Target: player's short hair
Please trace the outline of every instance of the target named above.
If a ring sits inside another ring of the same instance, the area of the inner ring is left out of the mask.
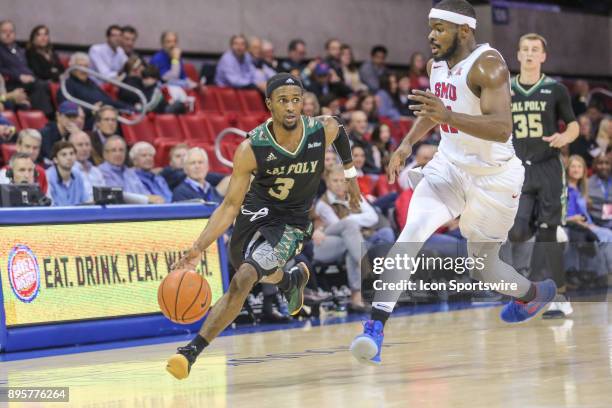
[[[547,51],[547,42],[545,38],[541,35],[536,33],[528,33],[521,36],[518,43],[519,49],[521,44],[524,40],[539,40],[542,44],[544,53],[545,52]]]
[[[67,148],[71,148],[76,155],[76,149],[73,143],[66,141],[61,140],[55,143],[54,142],[51,153],[51,158],[53,159],[57,156],[60,151]]]
[[[476,18],[476,13],[474,8],[468,1],[464,0],[442,0],[433,7],[441,10],[449,11],[473,18]]]

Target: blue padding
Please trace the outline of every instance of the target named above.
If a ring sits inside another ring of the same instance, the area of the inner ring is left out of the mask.
[[[51,325],[44,325],[9,329],[4,351],[8,352],[29,350],[70,345],[78,345],[138,338],[183,334],[198,331],[201,325],[201,321],[188,325],[179,325],[173,323],[162,315],[122,318]]]
[[[0,225],[27,225],[45,223],[51,223],[55,224],[68,223],[110,221],[149,220],[157,220],[187,218],[210,217],[216,206],[212,205],[185,203],[186,204],[177,203],[169,205],[121,205],[99,206],[53,207],[18,208],[0,209]]]

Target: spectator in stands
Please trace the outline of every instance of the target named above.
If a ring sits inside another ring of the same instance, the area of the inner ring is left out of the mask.
[[[605,118],[603,113],[604,109],[603,103],[593,98],[590,102],[586,112],[586,114],[591,121],[593,134],[597,135],[598,133],[601,121]]]
[[[305,92],[303,95],[303,108],[302,113],[308,116],[315,117],[320,115],[320,105],[317,97],[314,93],[310,92]]]
[[[279,62],[276,58],[274,52],[274,46],[271,41],[266,40],[262,40],[262,57],[265,62],[269,67],[275,71],[279,71]]]
[[[148,197],[148,202],[152,204],[164,204],[163,197],[155,195],[150,195],[148,191],[139,178],[135,170],[126,166],[126,159],[127,147],[125,141],[120,137],[115,135],[108,138],[104,146],[104,161],[99,167],[104,177],[106,185],[112,187],[118,187],[122,188],[124,192],[145,195]]]
[[[78,130],[82,130],[84,125],[85,119],[84,112],[76,103],[68,101],[64,101],[60,105],[56,113],[56,121],[47,123],[44,128],[40,130],[42,137],[42,155],[44,158],[51,159],[53,146],[56,142],[63,141],[67,141],[70,134]]]
[[[602,150],[597,143],[592,132],[592,125],[590,120],[584,113],[578,117],[579,129],[579,135],[577,139],[569,145],[569,153],[572,155],[578,155],[582,157],[587,164],[587,167],[590,168],[594,158],[601,154]]]
[[[411,93],[410,76],[404,75],[398,80],[398,88],[397,97],[396,104],[397,102],[397,107],[401,115],[407,117],[414,116],[414,112],[408,108],[412,103],[408,97]]]
[[[14,124],[9,120],[0,114],[0,144],[5,143],[12,143],[13,140],[16,133],[16,128]]]
[[[76,161],[76,150],[74,145],[67,141],[59,141],[53,145],[52,154],[53,165],[46,170],[46,174],[49,185],[49,195],[51,198],[54,206],[72,206],[84,203],[89,199],[81,173],[73,167]]]
[[[147,102],[151,102],[149,110],[156,113],[168,113],[179,114],[188,112],[186,104],[180,101],[175,101],[169,104],[165,99],[160,89],[160,78],[158,69],[152,65],[145,65],[144,61],[136,54],[128,58],[123,71],[126,75],[123,82],[140,90],[146,98]],[[136,109],[141,109],[142,101],[134,92],[120,88],[118,94],[118,99],[133,106]]]
[[[223,54],[217,65],[215,79],[215,84],[222,87],[243,88],[252,88],[256,86],[261,90],[265,92],[265,84],[262,82],[256,82],[256,70],[251,56],[247,51],[248,43],[246,37],[242,34],[238,35],[233,35],[230,40],[230,49]]]
[[[410,89],[416,89],[425,90],[429,88],[429,78],[427,72],[427,62],[423,54],[419,52],[414,52],[410,58],[409,76],[410,82]]]
[[[388,125],[384,124],[381,124],[372,131],[371,141],[374,163],[375,166],[380,169],[383,174],[386,170],[387,166],[389,162],[392,150],[391,131]]]
[[[90,79],[88,73],[78,70],[74,70],[66,81],[66,88],[70,95],[91,104],[100,106],[105,105],[110,105],[116,108],[130,112],[133,110],[131,106],[121,101],[114,100],[107,94],[94,82]],[[71,68],[73,66],[78,66],[87,68],[89,65],[89,57],[86,53],[77,52],[71,55],[69,64]],[[58,94],[58,99],[60,103],[66,98],[61,91]],[[91,111],[87,109],[86,114],[90,119],[91,115]]]
[[[281,62],[279,71],[292,73],[290,72],[297,70],[298,76],[299,78],[299,74],[306,66],[306,44],[303,40],[298,38],[290,41],[288,47],[288,58],[282,61]]]
[[[367,118],[368,127],[367,131],[370,132],[379,124],[378,111],[376,104],[376,100],[375,96],[369,93],[363,93],[359,98],[357,102],[357,110],[361,111],[365,113]]]
[[[126,52],[121,48],[122,36],[122,28],[114,23],[106,29],[106,43],[92,45],[89,50],[89,56],[91,65],[91,69],[107,77],[121,79],[121,72],[124,65],[127,60]],[[94,77],[94,81],[99,84],[104,82]]]
[[[400,119],[401,115],[396,104],[398,87],[396,75],[392,74],[386,74],[381,77],[379,83],[380,87],[376,94],[376,104],[378,111],[378,116],[388,118],[396,122]]]
[[[6,80],[6,87],[8,91],[12,91],[18,88],[24,89],[28,95],[32,108],[43,111],[47,117],[51,117],[53,110],[50,93],[46,82],[37,79],[27,65],[27,61],[24,50],[16,44],[15,25],[9,20],[0,21],[0,75],[4,76]]]
[[[200,199],[205,201],[219,203],[223,200],[222,195],[218,190],[207,182],[206,178],[209,168],[209,163],[208,156],[205,150],[198,147],[189,149],[185,158],[184,169],[186,175],[186,179],[174,189],[172,199],[173,203],[187,200]]]
[[[341,59],[341,48],[342,44],[339,40],[334,38],[335,39],[329,39],[325,44],[326,56],[325,54],[324,62],[329,65],[331,69],[333,69],[340,78],[344,80],[343,75]]]
[[[121,28],[121,34],[120,45],[123,50],[128,58],[132,56],[138,56],[134,49],[138,36],[138,31],[134,27],[129,25],[126,25]]]
[[[7,92],[5,81],[2,75],[0,73],[0,112],[7,110],[14,110],[17,108],[23,109],[27,109],[31,106],[27,95],[23,88],[14,88],[11,92]]]
[[[171,202],[172,197],[172,193],[163,177],[154,173],[153,172],[156,149],[148,142],[141,141],[134,144],[130,150],[129,155],[137,175],[147,190],[149,194],[163,197],[165,202],[167,203]]]
[[[48,27],[44,25],[37,25],[31,32],[26,48],[26,56],[29,67],[37,78],[57,82],[59,81],[59,77],[64,71],[64,67],[61,62],[50,41]]]
[[[574,95],[572,98],[572,106],[574,113],[577,117],[582,114],[586,112],[588,107],[587,102],[588,95],[590,91],[588,81],[580,79],[575,82],[574,87]]]
[[[255,76],[254,83],[264,83],[270,78],[276,74],[276,70],[263,58],[263,54],[262,45],[263,43],[261,39],[257,37],[251,37],[249,44],[249,54],[251,58],[252,64],[255,68]]]
[[[361,81],[366,84],[371,92],[376,92],[380,86],[379,80],[381,76],[388,72],[385,63],[386,58],[388,53],[387,48],[381,45],[376,45],[371,50],[371,59],[363,63],[359,71],[360,75]]]
[[[322,62],[317,64],[314,69],[310,78],[309,84],[305,86],[308,91],[313,93],[320,99],[325,96],[332,94],[334,99],[340,97],[347,97],[352,91],[340,78],[334,70],[326,63]]]
[[[69,141],[75,147],[76,155],[76,159],[73,167],[83,175],[84,188],[87,195],[87,202],[93,202],[93,187],[101,187],[106,185],[104,176],[98,167],[95,166],[92,160],[92,148],[90,136],[83,131],[77,131],[70,134]]]
[[[351,88],[353,92],[358,92],[367,90],[367,86],[361,81],[357,65],[354,60],[352,49],[348,44],[342,44],[340,51],[340,65],[341,65],[339,73],[346,85]]]
[[[612,131],[612,117],[605,117],[599,122],[599,127],[596,138],[596,142],[603,152],[607,152],[611,147]]]
[[[162,47],[151,59],[149,63],[157,68],[162,80],[186,88],[192,88],[196,86],[186,75],[184,68],[184,62],[182,56],[182,51],[178,45],[179,39],[177,33],[172,31],[164,31],[160,39]]]
[[[117,134],[118,128],[118,113],[116,109],[109,105],[103,105],[98,109],[94,115],[94,124],[92,130],[88,133],[90,137],[93,150],[92,153],[92,161],[97,165],[101,164],[103,160],[103,156],[104,146],[107,139]]]
[[[29,154],[16,152],[11,158],[8,166],[12,171],[12,177],[6,181],[0,180],[0,184],[36,184],[36,175],[37,171],[34,163]],[[6,172],[6,169],[2,171]]]
[[[35,165],[35,178],[40,187],[42,192],[46,194],[48,189],[48,185],[45,173],[45,169],[35,162],[37,161],[39,156],[42,142],[42,137],[39,131],[34,129],[24,129],[19,132],[16,147],[16,152],[19,153],[29,155],[32,161]],[[0,184],[6,184],[10,182],[6,176],[6,172],[7,168],[0,170]]]
[[[587,169],[584,160],[579,156],[571,156],[569,162],[569,166],[567,170],[568,193],[567,214],[567,222],[577,224],[590,229],[597,237],[600,243],[608,243],[612,242],[612,229],[595,224],[587,209],[587,202],[589,198],[589,186],[587,186]],[[612,247],[603,245],[601,248],[609,255],[605,258],[611,258],[610,254]],[[610,172],[610,162],[606,163],[608,176]],[[608,177],[608,181],[612,182]]]
[[[189,149],[188,145],[183,142],[172,147],[169,153],[169,165],[162,170],[160,174],[166,181],[170,189],[173,190],[185,180],[186,176],[184,170],[184,164],[185,158]]]
[[[355,111],[351,113],[348,128],[349,138],[352,145],[360,146],[364,150],[366,159],[363,169],[364,173],[373,174],[380,174],[380,167],[375,166],[372,146],[366,139],[368,124],[366,114],[361,111]]]
[[[592,219],[595,224],[603,227],[612,228],[612,162],[609,155],[601,154],[594,161],[594,167],[595,173],[588,179],[588,200],[590,203],[590,211]]]
[[[344,259],[346,263],[348,284],[351,291],[351,302],[349,306],[350,311],[363,312],[365,308],[361,294],[361,271],[360,264],[362,243],[366,241],[364,234],[365,230],[372,229],[379,222],[379,217],[374,208],[362,198],[360,211],[354,211],[349,208],[347,198],[344,170],[341,165],[337,165],[325,173],[327,191],[318,201],[315,206],[316,221],[313,235],[314,247],[314,262],[325,263],[339,262]],[[374,236],[378,231],[367,231]],[[390,241],[394,238],[391,231]]]

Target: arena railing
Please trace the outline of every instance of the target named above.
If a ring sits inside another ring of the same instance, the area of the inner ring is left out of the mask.
[[[77,98],[69,93],[66,86],[66,81],[73,71],[81,71],[87,73],[90,77],[94,77],[117,87],[124,89],[137,95],[140,101],[140,106],[136,109],[137,115],[127,118],[119,115],[118,121],[127,125],[134,125],[142,121],[148,112],[152,110],[157,105],[159,97],[163,97],[160,90],[156,89],[154,94],[150,101],[147,101],[146,97],[141,90],[132,86],[126,84],[116,79],[108,77],[90,69],[85,67],[75,65],[68,68],[60,78],[60,84],[61,90],[66,99],[77,104],[82,107],[94,111],[98,109],[98,106]]]

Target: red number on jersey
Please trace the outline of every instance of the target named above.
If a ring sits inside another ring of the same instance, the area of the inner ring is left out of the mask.
[[[454,134],[458,133],[458,129],[451,127],[447,124],[441,124],[440,126],[443,131],[448,133],[452,133]],[[452,111],[451,107],[450,106],[446,106],[447,109],[451,111]]]

